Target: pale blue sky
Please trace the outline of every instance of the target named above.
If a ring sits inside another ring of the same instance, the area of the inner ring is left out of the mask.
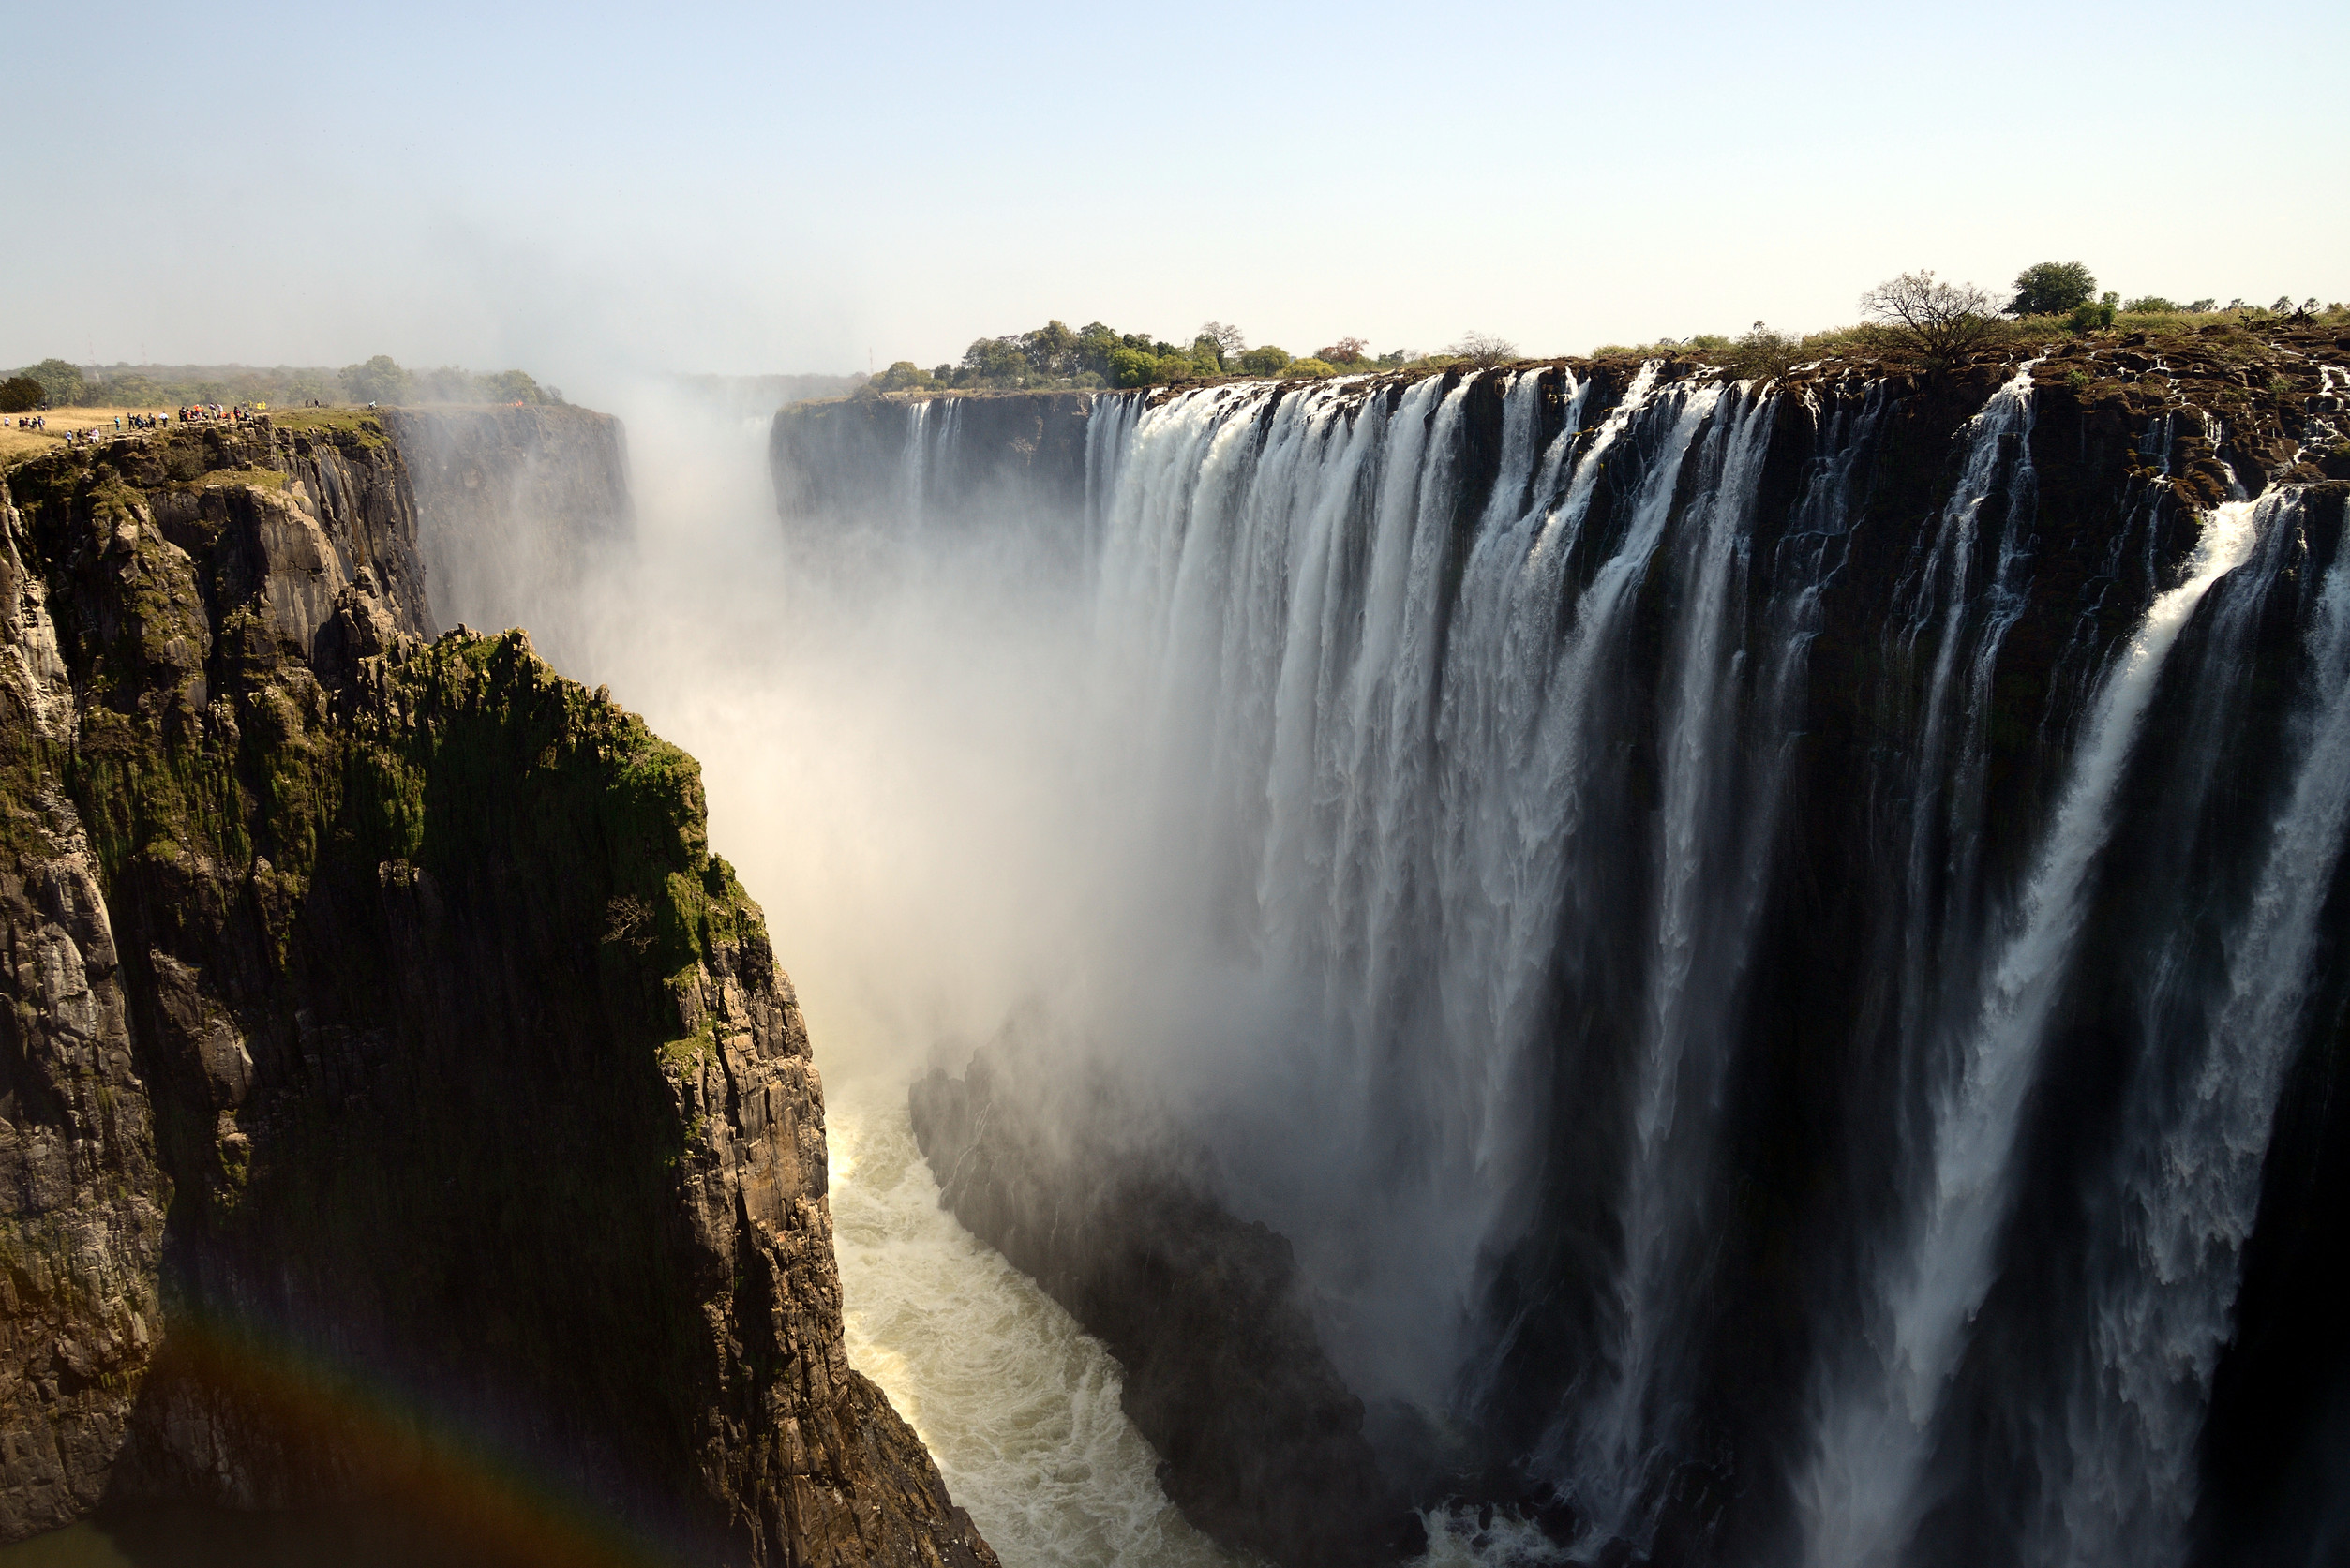
[[[338,364],[383,351],[410,364],[525,365],[576,390],[613,371],[863,369],[868,358],[954,359],[970,338],[1063,319],[1177,336],[1216,317],[1299,353],[1349,333],[1386,347],[1435,348],[1475,327],[1543,353],[1768,321],[1805,329],[1849,320],[1864,287],[1909,267],[1999,286],[2030,261],[2076,258],[2125,293],[2350,299],[2350,205],[2341,194],[2350,7],[2340,4],[1739,7],[1700,0],[1656,6],[1157,5],[758,7],[0,4],[9,224],[0,246],[0,366],[44,357]]]

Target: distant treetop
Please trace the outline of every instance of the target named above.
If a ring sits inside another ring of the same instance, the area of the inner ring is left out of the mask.
[[[902,359],[871,378],[860,391],[866,394],[938,389],[1012,390],[1153,386],[1234,376],[1326,375],[1429,363],[1417,350],[1397,350],[1372,359],[1362,337],[1345,337],[1302,360],[1271,344],[1250,348],[1239,327],[1214,320],[1205,322],[1187,347],[1142,334],[1122,333],[1098,321],[1074,330],[1056,319],[1030,332],[974,340],[958,363],[926,368]]]
[[[2005,309],[2012,316],[2064,315],[2096,298],[2097,282],[2084,262],[2043,261],[2025,268],[2014,280],[2015,294]]]

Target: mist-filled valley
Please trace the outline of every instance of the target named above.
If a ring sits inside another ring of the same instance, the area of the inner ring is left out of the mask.
[[[2340,962],[2350,812],[2350,376],[2336,320],[2289,314],[1984,344],[1931,364],[1848,334],[1766,366],[1751,337],[1551,361],[1470,356],[1141,387],[909,387],[772,405],[780,382],[616,380],[591,408],[538,402],[203,411],[11,459],[7,690],[23,722],[7,909],[25,1033],[9,1062],[12,1323],[8,1566],[314,1555],[480,1549],[486,1561],[1623,1564],[2328,1563],[2350,1539],[2350,1359],[2331,1324],[2350,1173],[2350,974]]]
[[[1031,1142],[941,1146],[1021,1264],[1085,1300],[1085,1217],[1063,1196],[1049,1268],[1024,1255],[1019,1185],[1147,1170],[1285,1239],[1317,1351],[1364,1409],[1359,1443],[1378,1467],[1282,1502],[1281,1435],[1260,1462],[1275,1506],[1403,1515],[1480,1561],[2222,1561],[2272,1531],[2324,1555],[2341,1449],[2318,1436],[2331,1395],[2268,1389],[2230,1325],[2279,1104],[2335,1051],[2343,992],[2330,958],[2341,834],[2338,500],[2244,480],[2257,437],[2157,410],[2107,457],[2086,403],[2010,366],[1960,386],[1819,378],[1786,388],[1696,380],[1667,366],[1412,374],[1360,389],[1236,385],[1179,396],[811,406],[766,420],[716,421],[678,400],[624,406],[636,528],[561,562],[469,569],[470,616],[524,625],[559,668],[613,692],[702,761],[715,843],[741,868],[801,990],[850,1142],[891,1140],[908,1084],[989,1067],[995,1120]],[[2238,1421],[2289,1466],[2280,1494],[2202,1445],[2233,1371]],[[2282,1122],[2303,1184],[2338,1168],[2331,1112]],[[850,1321],[888,1310],[890,1258],[843,1247]],[[2330,1277],[2285,1258],[2265,1289],[2289,1297]],[[970,1178],[1013,1145],[1035,1170]],[[2269,1190],[2295,1227],[2324,1200]],[[2257,1304],[2288,1339],[2296,1307]],[[1280,1557],[1278,1532],[1226,1531]]]

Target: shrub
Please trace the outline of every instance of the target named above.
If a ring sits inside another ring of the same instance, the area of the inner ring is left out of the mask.
[[[2083,301],[2073,306],[2068,319],[2073,331],[2078,333],[2111,327],[2119,299],[2116,293],[2109,291],[2096,302]]]
[[[1747,333],[1728,345],[1725,366],[1736,379],[1752,380],[1785,376],[1804,356],[1802,339],[1774,331],[1761,321],[1756,321]]]
[[[1318,356],[1291,361],[1284,368],[1282,373],[1289,377],[1327,378],[1340,373],[1339,366]]]
[[[28,376],[17,375],[0,383],[0,413],[18,413],[39,409],[47,399],[45,390],[39,381]]]
[[[2163,296],[2147,295],[2133,298],[2122,303],[2119,307],[2124,313],[2178,313],[2182,307]]]
[[[1292,356],[1279,347],[1267,345],[1241,352],[1236,360],[1240,370],[1248,374],[1261,376],[1273,376],[1280,373],[1293,363]]]
[[[2096,281],[2084,263],[2047,261],[2025,268],[2013,282],[2017,291],[2005,312],[2013,316],[2065,315],[2096,296]]]

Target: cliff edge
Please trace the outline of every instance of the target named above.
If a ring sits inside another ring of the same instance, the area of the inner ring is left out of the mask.
[[[912,1432],[846,1360],[830,1232],[821,1089],[791,985],[774,963],[759,911],[707,844],[697,767],[606,698],[561,679],[517,633],[427,642],[407,467],[379,422],[350,420],[303,430],[203,427],[52,455],[12,470],[0,495],[0,1541],[39,1533],[109,1504],[160,1499],[268,1509],[387,1494],[468,1516],[523,1516],[569,1561],[609,1555],[758,1564],[993,1564]]]

